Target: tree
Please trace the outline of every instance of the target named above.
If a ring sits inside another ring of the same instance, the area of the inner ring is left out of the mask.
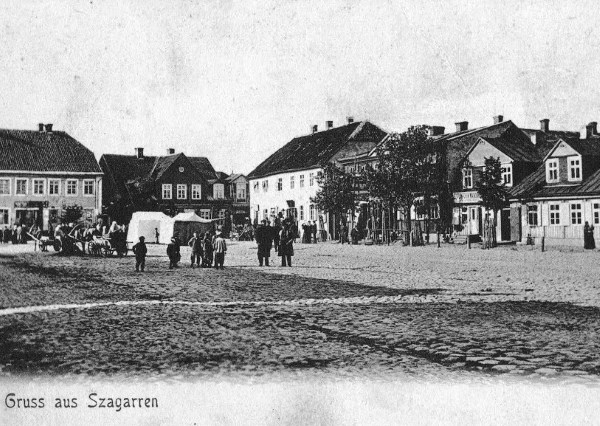
[[[317,176],[317,181],[319,185],[319,189],[315,196],[311,198],[311,202],[317,205],[318,209],[334,215],[337,218],[345,218],[348,210],[354,211],[356,200],[356,194],[354,190],[354,176],[345,172],[333,164],[329,164],[324,167],[323,172]],[[336,228],[339,232],[339,223],[335,223]]]
[[[494,219],[486,218],[486,228],[484,231],[484,248],[496,247],[497,243],[496,233],[497,217],[498,212],[506,205],[508,198],[508,193],[502,178],[501,163],[499,158],[490,157],[485,159],[484,165],[480,179],[477,185],[477,190],[482,201],[482,205],[486,211],[492,211]]]
[[[434,139],[430,138],[426,126],[413,126],[403,133],[390,134],[376,149],[378,161],[376,168],[367,168],[364,176],[365,182],[371,196],[379,199],[384,206],[391,208],[399,208],[404,215],[406,227],[405,243],[408,243],[408,238],[411,233],[411,209],[415,203],[415,199],[419,197],[418,206],[419,212],[425,212],[427,219],[432,206],[436,205],[442,190],[448,190],[445,181],[445,166],[443,145]]]

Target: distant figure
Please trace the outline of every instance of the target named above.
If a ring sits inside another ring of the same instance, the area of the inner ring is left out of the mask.
[[[10,229],[8,225],[6,226],[5,227],[3,233],[3,240],[5,244],[8,244],[11,240],[12,234]]]
[[[294,255],[293,246],[294,239],[293,232],[289,223],[284,221],[284,225],[280,233],[278,254],[282,259],[282,265],[283,267],[287,266],[291,267],[291,257]]]
[[[21,244],[24,242],[23,237],[23,229],[22,225],[19,224],[16,229],[17,243],[17,244]]]
[[[227,249],[226,242],[222,235],[221,231],[218,231],[215,240],[214,244],[215,262],[215,269],[224,269],[224,260]]]
[[[312,235],[313,243],[317,244],[317,226],[316,221],[313,221],[311,231],[312,229]]]
[[[134,245],[132,249],[135,255],[136,259],[136,272],[142,271],[143,272],[145,268],[145,259],[147,252],[147,248],[145,242],[145,237],[139,237],[139,242]]]
[[[260,224],[258,226],[256,230],[256,241],[258,245],[258,254],[259,266],[263,266],[263,260],[265,265],[265,266],[269,266],[270,255],[270,251],[272,247],[272,243],[273,231],[269,225],[267,219]]]
[[[191,248],[191,263],[190,268],[194,268],[195,263],[199,267],[201,267],[202,257],[202,239],[199,237],[197,232],[193,232],[193,237],[189,240],[188,244]]]
[[[592,224],[591,227],[587,221],[586,220],[584,227],[584,249],[592,249],[592,250],[596,248],[595,244],[594,235],[594,228]]]
[[[203,239],[202,244],[203,254],[202,263],[202,267],[208,268],[212,267],[213,259],[213,246],[211,237],[209,232],[206,232]]]
[[[157,228],[155,228],[155,243],[158,244],[159,244],[159,238],[160,234]]]
[[[352,245],[357,245],[358,243],[359,237],[358,239],[359,232],[356,226],[354,226],[350,232],[351,239]]]
[[[176,267],[181,258],[180,253],[180,247],[178,242],[176,238],[172,237],[170,242],[167,247],[167,253],[170,262],[169,269]]]

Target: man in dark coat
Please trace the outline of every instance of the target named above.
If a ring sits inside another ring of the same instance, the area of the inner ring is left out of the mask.
[[[201,267],[201,262],[203,252],[202,245],[202,239],[199,237],[197,232],[193,232],[193,237],[189,240],[188,244],[191,248],[191,263],[190,268],[194,268],[195,263],[199,267]]]
[[[211,267],[213,262],[213,248],[212,239],[210,233],[206,231],[204,238],[202,242],[203,256],[202,263],[202,267]]]
[[[142,271],[143,272],[145,268],[145,259],[147,252],[147,248],[145,242],[145,237],[139,237],[139,242],[134,245],[132,249],[135,255],[136,259],[136,272]]]
[[[176,238],[174,237],[173,237],[167,247],[167,254],[169,258],[170,262],[169,270],[170,269],[174,269],[172,268],[177,267],[177,263],[179,262],[181,258],[180,253],[180,247],[178,242]]]
[[[317,243],[317,226],[316,221],[313,221],[312,228],[312,233],[313,243]]]
[[[283,227],[280,233],[280,238],[279,245],[278,254],[282,259],[282,266],[287,266],[291,267],[291,258],[294,254],[293,246],[294,238],[293,232],[289,223],[285,221]]]
[[[272,243],[273,231],[266,220],[264,222],[259,224],[256,230],[255,237],[256,235],[256,241],[258,245],[258,254],[259,266],[263,266],[263,259],[265,266],[269,266],[270,251],[272,247]]]
[[[586,220],[584,228],[584,249],[595,249],[594,230],[594,225],[590,226],[588,222]]]

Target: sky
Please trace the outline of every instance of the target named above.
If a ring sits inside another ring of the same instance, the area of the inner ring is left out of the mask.
[[[538,128],[540,118],[550,118],[550,128],[581,131],[589,121],[600,121],[600,34],[595,1],[387,1],[383,0],[329,1],[151,1],[4,1],[0,5],[0,128],[37,129],[37,123],[53,123],[56,130],[64,130],[93,150],[98,159],[103,153],[134,154],[134,147],[144,147],[146,155],[164,155],[168,147],[189,155],[208,157],[217,170],[246,174],[291,138],[309,133],[313,123],[324,129],[326,120],[333,120],[335,126],[344,124],[347,116],[370,121],[388,131],[402,131],[414,124],[441,125],[454,132],[454,122],[469,121],[469,127],[488,125],[498,113],[525,128]]]

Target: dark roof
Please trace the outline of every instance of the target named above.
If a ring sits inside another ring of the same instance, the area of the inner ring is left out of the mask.
[[[244,177],[244,175],[242,174],[236,173],[238,174],[233,174],[229,175],[226,179],[226,181],[231,182],[232,182],[239,178],[240,177]]]
[[[448,134],[439,138],[438,141],[446,143],[447,149],[447,153],[448,175],[450,180],[455,180],[461,163],[469,151],[480,137],[494,139],[501,138],[512,139],[515,144],[531,145],[531,139],[509,120],[483,127]]]
[[[600,194],[600,170],[598,170],[578,185],[546,185],[545,165],[542,165],[533,173],[527,177],[517,185],[510,190],[511,198],[540,198],[566,196],[576,196],[595,195]]]
[[[217,180],[225,180],[229,177],[227,173],[220,171],[216,171],[215,174]]]
[[[103,154],[100,160],[100,164],[106,176],[108,188],[118,193],[123,194],[128,193],[125,183],[153,176],[153,180],[159,178],[175,160],[184,154],[181,153],[162,157],[146,156],[138,158],[134,155]],[[197,169],[200,174],[208,180],[215,177],[214,170],[209,160],[204,157],[187,157],[191,164]]]
[[[267,176],[282,172],[322,167],[349,142],[353,140],[362,141],[379,142],[387,133],[366,120],[362,122],[356,122],[327,130],[299,137],[293,139],[265,160],[248,175],[249,179]]]
[[[576,151],[583,156],[591,156],[596,157],[600,156],[600,139],[587,139],[569,138],[571,139],[564,138],[559,139],[561,140],[554,141],[553,147],[550,150],[546,155],[554,148],[559,141],[564,141]]]
[[[539,162],[542,160],[535,148],[532,142],[525,143],[521,140],[516,141],[512,138],[508,137],[505,134],[497,138],[481,138],[508,156],[514,161],[519,162]]]
[[[76,173],[102,173],[97,161],[92,151],[63,131],[54,131],[50,133],[36,131],[0,129],[0,170],[11,171],[71,172]]]

